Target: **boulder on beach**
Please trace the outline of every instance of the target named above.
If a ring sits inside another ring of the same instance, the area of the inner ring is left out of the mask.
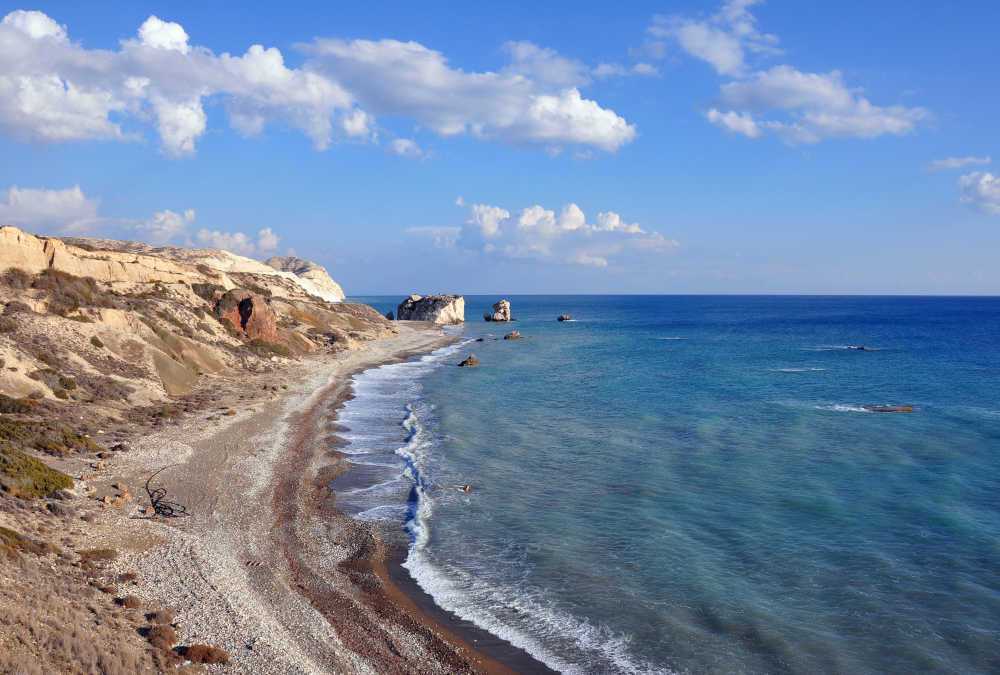
[[[518,340],[522,338],[522,336],[519,331],[515,330],[509,333],[504,336],[504,340]]]
[[[459,295],[432,295],[424,296],[412,294],[397,306],[396,316],[398,320],[428,321],[437,324],[452,324],[464,322],[464,297]]]
[[[562,314],[556,319],[560,322],[570,321],[572,320],[572,316],[568,314]]]
[[[507,299],[502,299],[492,306],[492,313],[488,313],[484,314],[484,320],[498,322],[508,322],[512,320],[511,313],[511,304]]]
[[[474,367],[478,366],[480,362],[474,354],[470,354],[469,356],[458,364],[459,367]]]
[[[863,405],[862,408],[870,412],[887,413],[910,413],[914,412],[914,407],[911,405]]]

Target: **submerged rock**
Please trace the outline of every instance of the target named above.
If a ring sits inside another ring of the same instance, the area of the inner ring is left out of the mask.
[[[507,299],[502,299],[493,305],[491,313],[484,314],[484,320],[498,322],[508,322],[512,320],[511,313],[511,304]]]
[[[480,362],[474,354],[470,354],[469,356],[458,364],[459,367],[474,367],[479,366]]]
[[[568,314],[562,314],[556,319],[560,322],[570,321],[572,320],[572,316]]]
[[[398,320],[428,321],[438,324],[451,324],[464,322],[464,297],[459,295],[434,295],[424,296],[412,294],[397,306],[396,316]]]
[[[515,330],[509,333],[504,336],[504,340],[518,340],[522,338],[522,336],[519,331]]]

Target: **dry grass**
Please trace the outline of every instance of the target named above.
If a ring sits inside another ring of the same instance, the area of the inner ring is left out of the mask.
[[[179,647],[177,651],[184,658],[194,663],[203,664],[225,664],[229,662],[230,656],[225,650],[212,646],[201,644],[196,644],[192,645]]]

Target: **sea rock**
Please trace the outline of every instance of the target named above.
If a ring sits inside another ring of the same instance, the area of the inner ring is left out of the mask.
[[[570,321],[572,320],[572,316],[568,314],[562,314],[556,319],[560,322]]]
[[[423,296],[412,294],[397,306],[396,316],[398,320],[430,321],[436,324],[452,324],[464,322],[464,297],[459,295],[435,295]]]
[[[315,295],[331,302],[339,302],[344,300],[345,295],[340,285],[332,279],[325,268],[313,262],[293,256],[276,256],[267,260],[266,264],[277,270],[291,273],[295,275],[305,287]]]
[[[474,354],[470,354],[469,356],[458,364],[459,367],[474,367],[479,366],[480,362]]]
[[[522,336],[519,331],[515,330],[509,333],[504,336],[504,340],[518,340],[522,338]]]
[[[242,289],[233,289],[225,293],[216,303],[214,309],[216,317],[229,323],[235,330],[239,331],[252,340],[258,339],[266,342],[280,344],[284,342],[277,330],[277,322],[275,314],[264,298],[250,291]]]
[[[507,299],[502,299],[492,306],[492,313],[484,314],[484,320],[488,321],[503,322],[508,322],[512,320],[511,315],[511,304]]]
[[[864,405],[861,407],[870,412],[887,413],[911,413],[915,411],[912,405]]]

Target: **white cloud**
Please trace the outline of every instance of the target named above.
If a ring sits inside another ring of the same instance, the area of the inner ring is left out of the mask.
[[[191,43],[184,26],[150,15],[131,38],[122,40],[117,50],[88,49],[69,38],[66,28],[43,13],[18,11],[7,14],[0,23],[0,132],[26,140],[53,142],[93,139],[136,140],[137,130],[152,122],[166,154],[176,157],[193,154],[210,121],[204,108],[207,99],[221,103],[234,129],[250,137],[261,133],[269,123],[280,122],[305,132],[317,149],[326,149],[338,137],[375,141],[377,134],[373,111],[405,116],[443,136],[463,134],[515,143],[537,144],[545,148],[580,145],[613,151],[635,138],[635,128],[618,115],[581,95],[578,88],[591,79],[587,66],[529,42],[510,42],[505,47],[510,63],[496,72],[467,72],[451,67],[443,55],[414,42],[319,39],[302,47],[311,57],[303,67],[287,68],[281,50],[252,44],[243,55],[219,54]]]
[[[537,204],[524,208],[516,215],[499,206],[474,204],[469,207],[469,216],[462,228],[453,234],[451,241],[466,249],[476,250],[490,256],[517,259],[524,259],[599,267],[607,267],[613,258],[630,255],[663,253],[677,247],[677,242],[657,233],[650,233],[635,223],[628,223],[617,213],[610,211],[598,213],[595,223],[589,223],[582,209],[575,202],[564,206],[557,215],[556,211]],[[412,235],[432,233],[411,231]]]
[[[399,156],[409,158],[416,159],[423,158],[426,154],[424,150],[412,139],[398,138],[392,141],[389,146],[391,152]]]
[[[649,77],[656,76],[660,74],[657,67],[647,62],[639,62],[627,67],[619,63],[601,63],[594,67],[591,71],[592,76],[598,79],[607,79],[615,77],[625,77],[631,75],[645,76]]]
[[[196,215],[194,209],[188,209],[181,213],[167,209],[156,213],[148,220],[139,225],[138,229],[145,240],[155,244],[162,244],[177,239],[186,234],[188,225],[194,222]]]
[[[658,68],[650,63],[640,62],[632,66],[631,72],[637,75],[651,77],[660,75]]]
[[[305,132],[319,150],[328,147],[334,137],[334,119],[345,135],[368,134],[373,120],[355,106],[351,95],[331,79],[309,70],[287,68],[280,50],[252,44],[244,55],[216,54],[206,48],[191,45],[183,26],[151,16],[140,27],[135,38],[122,40],[118,51],[88,49],[68,39],[66,29],[39,11],[9,13],[0,24],[0,131],[21,139],[52,142],[91,139],[134,139],[137,135],[124,129],[152,121],[168,156],[191,155],[208,122],[203,103],[207,97],[217,97],[227,110],[233,127],[247,135],[259,134],[269,122],[278,120]]]
[[[277,249],[280,239],[270,228],[265,228],[258,231],[256,241],[252,236],[242,232],[227,232],[216,230],[200,229],[196,235],[196,240],[202,246],[221,249],[244,256],[265,255]]]
[[[574,79],[575,66],[548,50],[524,43],[509,47],[515,60],[508,68],[497,72],[468,72],[451,67],[444,55],[415,42],[356,40],[318,39],[302,48],[313,57],[308,66],[342,83],[364,107],[379,114],[409,116],[441,136],[468,135],[517,143],[537,144],[546,147],[569,145],[586,145],[612,152],[635,138],[635,128],[619,115],[582,96],[576,87],[566,85]]]
[[[750,138],[756,138],[760,136],[762,132],[750,113],[738,113],[734,111],[722,112],[712,107],[706,114],[706,118],[712,123],[733,133],[741,134]]]
[[[657,15],[647,31],[654,37],[674,40],[687,53],[710,64],[719,74],[733,76],[742,75],[746,68],[746,52],[774,54],[780,52],[777,48],[778,37],[758,31],[755,18],[748,9],[762,0],[730,0],[725,2],[716,14],[704,19],[693,19],[685,17]]]
[[[974,206],[987,213],[1000,216],[1000,177],[988,172],[973,172],[959,177],[959,186],[961,194],[961,201]]]
[[[943,159],[931,161],[928,165],[928,170],[935,171],[954,170],[976,165],[987,165],[992,162],[992,158],[988,156],[979,157],[975,156],[964,156],[962,157],[951,157]]]
[[[778,37],[760,31],[750,9],[761,0],[728,0],[717,13],[706,19],[694,19],[683,17],[655,17],[649,31],[652,35],[676,41],[683,51],[712,65],[719,74],[733,78],[721,86],[720,98],[729,111],[714,107],[706,112],[707,121],[722,128],[754,139],[771,132],[790,143],[814,143],[833,138],[874,138],[886,135],[904,135],[912,132],[930,115],[924,108],[897,105],[879,106],[869,101],[859,89],[848,87],[839,71],[824,73],[803,72],[789,65],[778,65],[768,69],[752,71],[748,62],[749,55],[778,55]]]
[[[423,237],[431,239],[435,248],[453,248],[456,244],[461,231],[460,227],[411,227],[406,229],[406,233],[412,236]]]
[[[30,229],[47,228],[59,233],[75,233],[85,230],[98,221],[98,201],[87,197],[79,186],[63,189],[36,189],[11,186],[0,201],[0,225],[14,225]]]

